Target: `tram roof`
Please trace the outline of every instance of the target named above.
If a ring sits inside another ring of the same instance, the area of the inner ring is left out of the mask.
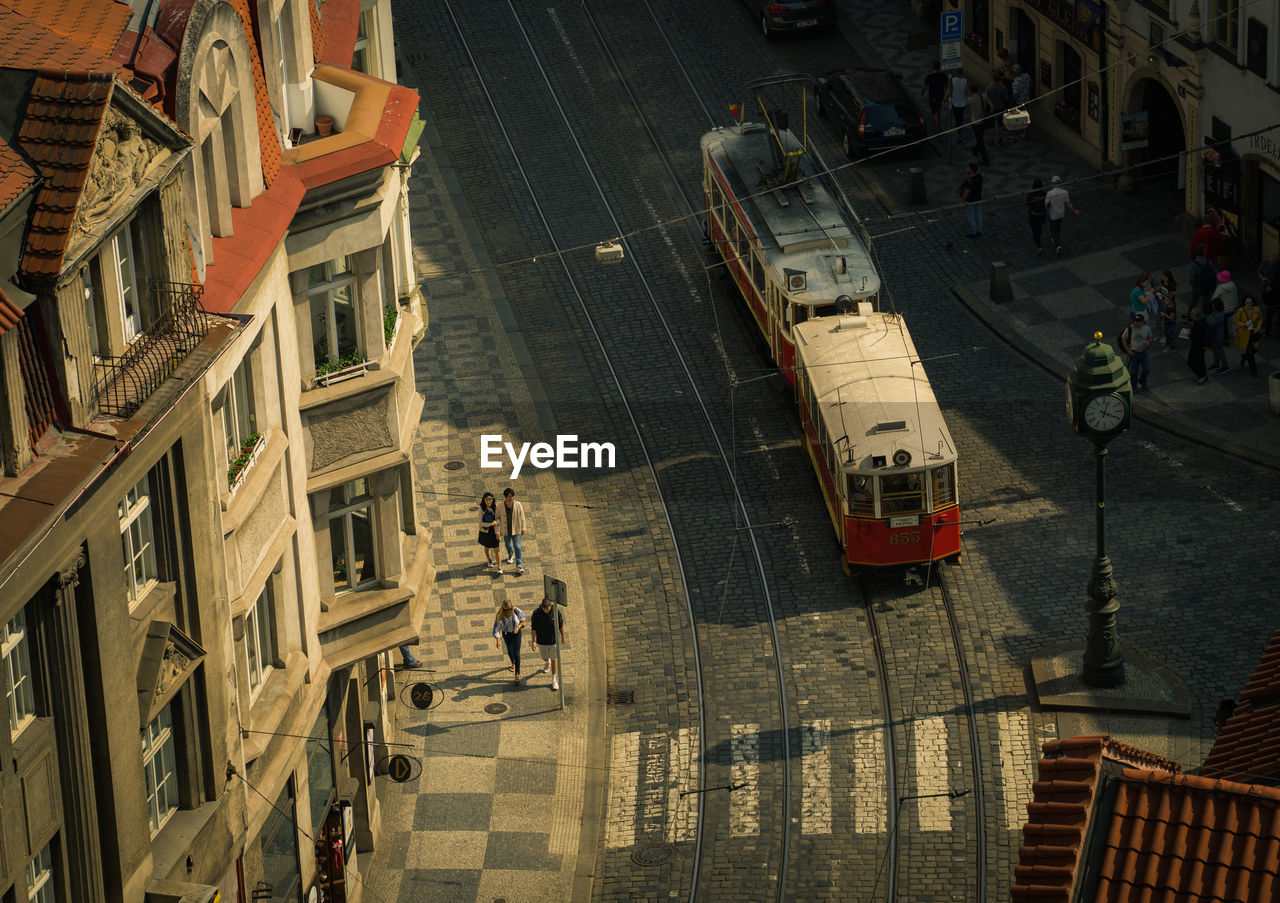
[[[760,183],[771,167],[771,134],[763,123],[746,123],[708,131],[702,138],[703,149],[716,163],[762,248],[776,269],[790,268],[806,272],[808,291],[792,296],[798,301],[824,305],[840,294],[868,295],[879,291],[880,278],[865,246],[851,227],[850,216],[819,177],[808,152],[800,158],[801,181],[772,191]],[[789,150],[799,150],[800,144],[791,131],[782,131],[783,140]],[[844,273],[836,273],[836,259],[844,258]]]
[[[903,448],[911,454],[911,467],[934,466],[956,460],[954,443],[907,327],[899,314],[869,312],[860,316],[826,317],[799,324],[792,329],[796,340],[796,367],[803,367],[813,391],[818,416],[824,418],[830,438],[849,437],[846,467],[859,470],[893,470],[895,468],[872,468],[872,456],[883,456],[890,462],[895,451]]]

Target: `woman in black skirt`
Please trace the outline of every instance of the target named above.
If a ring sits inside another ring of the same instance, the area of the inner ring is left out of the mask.
[[[497,516],[495,498],[491,492],[485,492],[480,501],[480,512],[478,542],[484,549],[487,562],[486,567],[497,567],[497,574],[502,574],[500,553],[498,549],[500,544],[500,522]]]

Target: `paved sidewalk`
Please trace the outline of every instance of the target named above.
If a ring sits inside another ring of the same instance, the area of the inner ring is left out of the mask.
[[[477,275],[432,280],[443,268],[478,270],[484,244],[453,198],[454,174],[440,169],[440,139],[429,124],[422,144],[429,147],[414,167],[410,193],[418,273],[426,281],[429,333],[415,352],[418,384],[426,399],[415,455],[422,521],[435,527],[436,592],[415,651],[421,669],[395,672],[397,739],[403,745],[389,750],[421,761],[421,775],[402,785],[379,779],[385,833],[366,880],[369,903],[484,900],[557,901],[589,898],[603,779],[601,642],[592,541],[574,520],[580,509],[574,486],[551,471],[526,470],[513,482],[507,472],[479,469],[479,435],[498,432],[511,441],[543,442],[554,429],[526,378],[528,357],[518,334],[509,332],[510,313],[497,285]],[[527,638],[522,647],[522,678],[517,687],[491,634],[496,608],[505,598],[530,615],[542,599],[544,573],[565,580],[569,590],[561,692],[555,692]],[[525,575],[488,570],[477,540],[478,498],[485,489],[498,496],[510,484],[525,507],[529,530],[524,543]],[[409,688],[420,680],[431,684],[436,699],[428,711],[409,705]]]

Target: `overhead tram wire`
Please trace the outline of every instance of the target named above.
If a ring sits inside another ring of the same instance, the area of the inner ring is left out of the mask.
[[[421,283],[488,273],[493,269],[504,269],[586,251],[592,251],[603,242],[630,238],[678,224],[683,220],[695,220],[704,213],[700,210],[569,247],[557,247],[547,252],[496,262],[491,267],[463,269],[434,274],[420,279]],[[959,127],[953,127],[900,146],[821,170],[817,174],[827,174],[857,167],[887,155],[897,153],[955,133],[971,126],[967,123]],[[1085,82],[1127,62],[1127,57],[1085,74],[1079,78],[1051,89],[1037,99],[1043,99]],[[1064,181],[1063,186],[1077,185],[1102,179],[1109,179],[1127,171],[1128,167]],[[1201,153],[1202,148],[1189,148],[1144,161],[1143,166]],[[916,217],[959,209],[963,204],[946,204],[914,211],[907,215]],[[1232,137],[1232,141],[1255,136],[1280,129],[1280,120],[1269,125]],[[1159,44],[1150,45],[1152,50],[1161,49],[1192,32],[1188,29],[1172,34]],[[917,226],[909,226],[871,237],[876,238],[921,228]],[[1023,191],[992,197],[992,201],[1021,197]],[[1203,27],[1235,13],[1225,12],[1204,21]],[[1244,0],[1235,10],[1243,10],[1264,0]],[[867,217],[868,222],[879,220],[894,221],[902,216],[887,215],[883,217]],[[806,179],[776,187],[788,187]]]

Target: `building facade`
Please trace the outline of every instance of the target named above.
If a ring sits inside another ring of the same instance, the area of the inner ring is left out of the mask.
[[[416,641],[433,583],[429,530],[418,522],[411,451],[423,400],[415,388],[411,350],[426,328],[409,245],[407,186],[418,131],[416,94],[395,84],[388,0],[171,0],[167,3],[15,0],[0,6],[0,26],[22,50],[0,64],[0,87],[21,102],[12,122],[0,122],[0,440],[0,619],[9,728],[0,738],[0,898],[19,900],[360,900],[362,861],[377,842],[381,819],[374,776],[389,741],[392,650]]]

